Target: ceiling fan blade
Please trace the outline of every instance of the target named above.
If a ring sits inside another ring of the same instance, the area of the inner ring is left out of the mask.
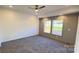
[[[38,9],[41,9],[45,7],[46,6],[43,6]]]
[[[33,7],[29,7],[27,8],[36,10],[41,9],[47,6],[42,6],[36,5]]]

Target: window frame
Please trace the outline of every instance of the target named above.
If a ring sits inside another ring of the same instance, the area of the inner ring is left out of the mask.
[[[47,20],[44,20],[43,23],[43,32],[46,33],[50,34],[51,32],[51,20],[47,18]],[[50,20],[50,33],[44,31],[44,22],[47,21]]]
[[[61,20],[63,20],[62,31],[62,35],[60,36],[61,35],[52,34],[52,29],[53,25],[52,24],[54,19],[52,18],[48,18],[46,19],[51,21],[50,29],[50,33],[44,32],[44,21],[43,24],[43,32],[46,34],[50,34],[56,36],[63,37],[63,33],[64,25],[64,19]],[[54,20],[59,20],[57,19],[56,19]],[[43,20],[45,21],[44,18]]]
[[[52,28],[51,26],[51,34],[57,36],[62,37],[63,35],[64,24],[64,20],[62,19],[63,20],[62,31],[62,35],[60,35],[62,36],[58,35],[52,33],[54,31],[52,30],[53,24],[53,20],[51,21],[52,25],[51,23]],[[57,20],[56,18],[55,20]]]

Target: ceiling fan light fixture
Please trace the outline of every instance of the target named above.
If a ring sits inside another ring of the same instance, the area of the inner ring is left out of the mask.
[[[46,6],[36,5],[33,7],[29,6],[28,8],[34,10],[35,14],[38,15],[39,15],[39,11],[45,7]]]
[[[35,12],[38,12],[40,10],[36,9]]]

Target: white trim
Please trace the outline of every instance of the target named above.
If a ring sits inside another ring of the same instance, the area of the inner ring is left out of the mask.
[[[77,30],[76,39],[75,50],[74,48],[75,53],[79,53],[79,15],[78,18],[78,23]]]

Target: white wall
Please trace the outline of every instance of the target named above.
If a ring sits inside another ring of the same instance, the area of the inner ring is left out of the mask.
[[[1,43],[3,39],[2,27],[0,22],[0,45],[1,47]]]
[[[4,37],[3,36],[3,29],[1,28],[3,28],[2,24],[1,15],[1,11],[0,13],[0,45],[1,47],[1,43]]]
[[[79,15],[78,18],[78,23],[77,32],[76,39],[75,48],[75,52],[78,53],[79,53]]]
[[[38,25],[39,27],[39,22],[37,18],[35,16],[31,15],[18,12],[11,10],[6,9],[4,10],[5,9],[0,9],[0,21],[2,24],[3,35],[2,33],[4,39],[0,40],[2,43],[3,42],[12,40],[25,37],[36,35],[38,34],[38,29],[39,29]],[[1,39],[2,36],[0,36],[0,39]],[[1,28],[1,27],[0,26],[0,28]],[[1,32],[2,32],[2,31],[1,30]]]

